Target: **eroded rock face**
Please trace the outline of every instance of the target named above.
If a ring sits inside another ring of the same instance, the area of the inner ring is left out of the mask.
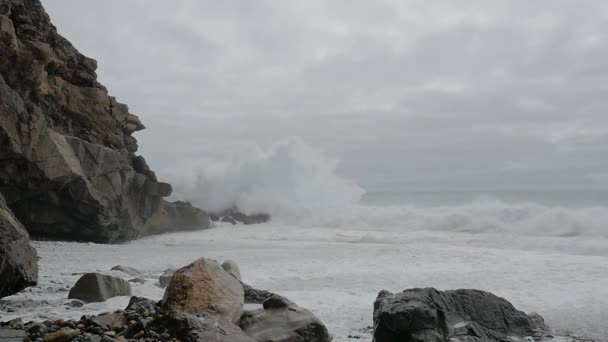
[[[210,228],[211,224],[209,215],[204,211],[196,207],[192,206],[189,202],[179,201],[172,202],[162,201],[159,209],[156,214],[149,219],[144,228],[144,233],[148,235],[172,232],[195,230]]]
[[[175,272],[168,287],[165,292],[162,305],[164,309],[174,312],[192,314],[208,314],[226,318],[235,323],[239,321],[244,303],[244,292],[240,281],[226,271],[215,261],[202,258]]]
[[[330,342],[332,338],[324,324],[319,320],[309,311],[296,305],[296,304],[281,296],[274,295],[263,303],[263,309],[245,312],[242,317],[240,322],[240,326],[247,335],[257,342],[289,342],[293,341],[310,342]]]
[[[543,326],[539,326],[538,318],[532,319],[524,313],[514,308],[509,302],[490,293],[477,290],[438,291],[432,288],[406,290],[400,293],[393,294],[387,291],[381,291],[374,304],[374,342],[388,342],[409,341],[413,342],[474,341],[484,342],[503,341],[509,338],[524,338],[534,335],[536,331],[547,329]]]
[[[64,38],[57,33],[39,0],[0,0],[0,190],[5,196],[8,205],[33,237],[78,241],[115,242],[136,238],[144,234],[143,225],[157,211],[162,197],[171,194],[171,185],[160,183],[141,157],[136,157],[137,142],[131,133],[145,128],[137,116],[130,113],[126,105],[118,103],[96,79],[96,61],[82,55]]]
[[[20,224],[6,204],[2,194],[0,194],[0,298],[14,294],[29,286],[35,285],[38,279],[37,254],[34,248],[31,246],[28,234],[24,227]]]

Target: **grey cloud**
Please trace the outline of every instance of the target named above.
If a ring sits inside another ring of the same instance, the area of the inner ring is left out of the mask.
[[[139,134],[143,153],[160,174],[171,174],[168,169],[180,160],[223,159],[242,144],[268,144],[288,136],[298,136],[341,160],[340,172],[371,188],[399,180],[406,188],[605,187],[608,145],[608,61],[608,4],[595,1],[419,1],[289,1],[275,0],[253,1],[119,1],[43,0],[57,27],[83,52],[99,60],[99,76],[113,94],[141,115],[149,129]]]

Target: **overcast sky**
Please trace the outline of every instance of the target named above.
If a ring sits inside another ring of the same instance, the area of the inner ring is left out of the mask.
[[[577,188],[608,188],[608,3],[603,1],[523,0],[519,1],[337,0],[328,1],[242,0],[103,0],[42,0],[56,26],[81,52],[98,60],[100,79],[115,96],[138,114],[149,129],[137,134],[141,152],[162,177],[169,177],[173,167],[192,161],[223,159],[244,144],[265,146],[294,135],[340,160],[339,173],[369,188],[399,187],[412,189]]]

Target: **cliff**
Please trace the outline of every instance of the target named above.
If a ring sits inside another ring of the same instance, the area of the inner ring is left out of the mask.
[[[137,141],[131,134],[145,128],[137,116],[129,112],[128,108],[109,95],[107,89],[97,81],[96,61],[79,53],[52,25],[39,0],[0,0],[0,190],[11,210],[33,238],[110,243],[136,238],[146,234],[145,222],[157,212],[162,198],[171,194],[170,184],[159,182],[142,157],[135,154],[138,148]]]

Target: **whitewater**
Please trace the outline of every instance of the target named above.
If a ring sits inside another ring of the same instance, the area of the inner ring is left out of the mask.
[[[255,147],[228,160],[203,168],[190,167],[191,175],[183,172],[175,174],[177,194],[209,210],[235,205],[249,213],[263,211],[273,214],[271,222],[253,226],[217,224],[211,229],[154,236],[119,245],[39,241],[33,242],[40,257],[40,284],[0,303],[0,321],[21,317],[27,320],[70,318],[124,308],[129,298],[119,296],[104,303],[92,303],[79,307],[68,307],[67,291],[83,272],[101,272],[129,279],[128,275],[109,269],[116,265],[135,267],[145,274],[146,284],[132,284],[134,295],[161,299],[164,291],[155,284],[164,269],[181,267],[202,256],[220,261],[231,259],[239,263],[244,281],[257,288],[276,292],[309,309],[325,323],[337,341],[353,341],[349,336],[357,336],[362,341],[371,341],[373,302],[379,290],[397,291],[414,287],[435,287],[439,289],[475,288],[492,292],[509,300],[519,309],[542,314],[551,327],[608,342],[608,195],[602,191],[489,192],[417,192],[365,189],[338,175],[337,162],[297,139],[290,139],[265,149]]]

